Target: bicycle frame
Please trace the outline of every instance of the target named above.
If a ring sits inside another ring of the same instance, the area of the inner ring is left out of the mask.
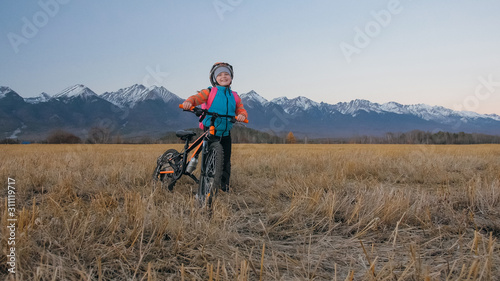
[[[183,154],[182,163],[182,168],[181,172],[177,175],[175,175],[174,171],[160,171],[159,174],[174,174],[174,180],[178,180],[182,175],[186,174],[190,176],[196,183],[199,183],[199,181],[194,175],[190,173],[186,173],[186,169],[188,164],[192,159],[194,157],[198,157],[201,151],[201,149],[204,139],[209,131],[205,132],[192,143],[190,145],[189,143],[191,139],[190,137],[186,138],[184,148],[182,154]],[[188,157],[188,156],[191,151],[195,151],[187,161]]]

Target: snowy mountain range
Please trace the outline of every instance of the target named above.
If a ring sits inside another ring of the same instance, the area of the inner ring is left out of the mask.
[[[492,134],[496,135],[500,134],[500,116],[493,114],[486,115],[468,111],[456,111],[440,106],[432,106],[424,104],[405,105],[394,102],[381,104],[359,99],[335,104],[319,103],[302,96],[291,99],[284,97],[277,98],[269,101],[259,95],[255,91],[240,95],[248,111],[256,111],[258,127],[262,129],[272,127],[294,131],[311,136],[335,137],[358,135],[382,135],[387,132],[404,132],[413,130],[459,132]],[[265,116],[264,120],[259,120],[261,116]]]
[[[178,108],[178,104],[185,100],[164,88],[156,86],[148,87],[136,84],[113,92],[106,92],[99,95],[83,85],[74,85],[52,96],[45,93],[33,98],[23,98],[8,87],[0,86],[0,137],[42,137],[55,128],[65,129],[83,137],[91,127],[106,127],[109,131],[122,136],[158,136],[166,132],[182,128],[196,127],[196,118],[188,114],[183,114]],[[319,137],[344,137],[356,135],[382,135],[388,132],[402,132],[414,130],[477,133],[500,135],[500,116],[493,114],[486,115],[473,112],[457,111],[439,106],[431,106],[423,104],[405,105],[394,102],[380,104],[360,99],[335,104],[319,103],[302,96],[294,98],[282,97],[268,101],[253,90],[240,96],[249,114],[249,127],[274,133],[281,134],[292,131],[298,136]]]
[[[135,85],[125,88],[120,89],[115,92],[106,92],[102,94],[102,98],[122,108],[129,107],[127,108],[132,108],[138,103],[142,101],[149,100],[161,100],[166,103],[170,102],[169,101],[181,99],[174,94],[163,87],[153,86],[147,88],[143,85],[135,84]]]
[[[493,114],[486,115],[468,111],[456,111],[440,106],[431,106],[424,104],[408,105],[404,105],[394,102],[390,102],[382,104],[374,103],[367,100],[356,99],[349,102],[343,102],[335,104],[318,103],[302,96],[292,99],[286,97],[274,98],[271,102],[281,105],[286,113],[293,114],[300,111],[315,110],[325,110],[333,114],[338,113],[346,115],[350,115],[354,117],[362,111],[367,112],[373,112],[381,114],[386,113],[404,114],[416,116],[426,120],[431,120],[448,123],[448,118],[453,116],[467,119],[490,118],[500,122],[500,116]],[[261,104],[264,104],[268,101],[264,99]]]

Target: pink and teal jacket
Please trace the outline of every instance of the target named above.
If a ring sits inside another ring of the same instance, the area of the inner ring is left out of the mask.
[[[212,102],[210,106],[209,111],[224,115],[236,116],[241,114],[248,118],[248,113],[244,108],[240,98],[235,91],[231,91],[230,87],[216,86],[216,88],[209,87],[200,91],[195,95],[189,97],[186,101],[190,102],[194,106],[202,105],[210,101]],[[233,125],[228,118],[218,118],[215,123],[216,135],[219,136],[228,136]],[[210,124],[210,116],[207,116],[203,121],[203,125],[207,128]]]

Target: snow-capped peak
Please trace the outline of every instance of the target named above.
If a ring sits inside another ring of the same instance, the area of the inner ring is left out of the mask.
[[[276,99],[271,100],[271,102],[279,105],[283,105],[287,103],[290,100],[285,96],[281,96],[283,97],[274,98]]]
[[[7,93],[14,91],[10,88],[5,86],[0,86],[0,99],[5,97]]]
[[[253,90],[250,91],[250,92],[242,94],[241,97],[242,98],[244,98],[248,100],[253,100],[263,105],[264,105],[269,102],[268,101]]]
[[[457,113],[450,109],[439,106],[431,106],[423,104],[403,105],[392,102],[393,103],[386,103],[381,105],[381,109],[385,111],[394,113],[399,114],[409,114],[417,116],[425,120],[438,119],[442,119],[451,115]]]
[[[164,101],[164,102],[168,102],[174,99],[178,99],[180,98],[162,86],[158,87],[159,86],[152,86],[147,89],[150,93],[144,97],[144,101],[146,99],[160,99]]]
[[[295,106],[301,107],[306,110],[312,107],[318,107],[320,104],[308,98],[303,96],[300,96],[292,100]]]
[[[97,94],[88,88],[83,85],[79,84],[72,86],[65,89],[59,93],[53,96],[54,99],[63,98],[71,98],[78,97],[87,98],[97,96]]]
[[[484,116],[488,116],[486,117],[491,118],[495,120],[500,121],[500,116],[496,114],[484,114]]]
[[[282,106],[286,113],[291,113],[291,114],[300,110],[308,110],[314,108],[316,108],[320,106],[320,104],[314,101],[313,101],[306,97],[302,96],[298,96],[298,97],[291,99],[290,99],[286,97],[282,97],[276,98],[271,101],[272,102],[281,106]]]
[[[33,104],[44,102],[47,102],[51,97],[47,93],[43,92],[41,94],[35,97],[24,98],[25,102]]]
[[[126,88],[122,88],[115,92],[106,92],[102,94],[102,98],[120,107],[128,107],[132,104],[138,99],[140,98],[142,93],[146,90],[145,86],[137,84],[131,86]]]
[[[373,103],[367,100],[360,99],[356,99],[349,102],[341,102],[336,104],[335,107],[339,112],[343,114],[356,115],[356,112],[360,111],[360,110],[368,112],[374,111],[375,112],[381,112],[380,105],[377,103]]]
[[[163,87],[153,86],[147,88],[144,86],[139,84],[135,84],[135,85],[125,88],[120,89],[115,92],[105,92],[101,97],[116,105],[120,107],[127,107],[132,108],[139,102],[147,100],[163,100],[164,102],[168,102],[174,99],[181,99],[174,94]]]

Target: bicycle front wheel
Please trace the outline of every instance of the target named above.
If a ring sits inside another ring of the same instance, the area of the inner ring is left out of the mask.
[[[200,182],[198,193],[198,199],[200,202],[202,207],[211,207],[213,201],[221,185],[221,181],[223,166],[223,159],[224,159],[222,146],[219,142],[215,142],[210,144],[206,156],[203,160],[205,164],[205,172],[202,176]]]

